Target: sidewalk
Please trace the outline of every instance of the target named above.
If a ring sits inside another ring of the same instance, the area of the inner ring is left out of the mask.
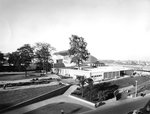
[[[32,85],[24,86],[20,86],[6,87],[6,89],[0,88],[0,91],[7,91],[16,90],[23,89],[34,88],[46,86],[57,85],[59,84],[59,82],[55,80],[47,84],[42,84]],[[0,84],[14,83],[25,82],[29,82],[34,78],[31,78],[29,79],[16,80],[12,81],[0,81]],[[47,77],[37,77],[40,81],[40,79],[44,79],[55,78],[53,79],[57,78],[61,78],[60,77],[56,75],[50,75],[52,74],[48,75]]]
[[[58,85],[60,83],[56,81],[54,82],[53,82],[46,84],[30,85],[28,86],[20,86],[8,87],[4,89],[2,88],[0,88],[0,91],[11,91],[23,89],[33,88],[44,87],[49,86]]]
[[[12,83],[25,82],[30,82],[33,78],[28,78],[30,79],[23,79],[19,80],[5,81],[0,81],[0,84]],[[45,77],[37,77],[39,79],[43,79],[54,78],[60,78],[60,77],[56,75],[51,74]],[[34,79],[35,78],[36,78],[35,76]]]

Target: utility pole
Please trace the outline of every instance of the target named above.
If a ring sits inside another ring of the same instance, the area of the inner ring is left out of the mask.
[[[135,97],[137,97],[137,83],[138,81],[136,79],[135,83],[136,81],[135,90]]]

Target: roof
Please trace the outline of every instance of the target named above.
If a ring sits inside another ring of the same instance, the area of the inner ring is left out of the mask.
[[[54,68],[64,68],[65,67],[64,63],[56,63],[55,65],[54,63]]]
[[[89,59],[88,57],[87,61],[85,61],[86,64],[90,63],[94,63],[98,61],[98,59],[92,55],[89,55]],[[55,52],[54,55],[58,55],[65,56],[69,55],[69,51],[68,50],[64,50],[64,51]]]
[[[94,63],[99,60],[95,57],[91,55],[89,55],[89,59],[88,57],[87,61],[85,61],[86,64],[90,63]]]
[[[91,68],[86,69],[90,71],[103,72],[111,72],[115,71],[128,70],[133,70],[130,68],[122,67],[108,66],[102,66],[104,67],[92,68]]]
[[[63,50],[65,51],[60,51],[53,54],[56,55],[60,55],[65,56],[69,55],[69,51],[67,50]]]
[[[99,61],[97,61],[93,63],[96,64],[105,64]]]

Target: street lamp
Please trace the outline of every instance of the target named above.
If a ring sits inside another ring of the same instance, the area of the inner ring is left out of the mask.
[[[138,81],[136,79],[135,83],[136,81],[135,90],[135,98],[137,95],[137,83]]]

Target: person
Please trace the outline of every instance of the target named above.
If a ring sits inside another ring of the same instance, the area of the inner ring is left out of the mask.
[[[132,114],[138,114],[138,111],[136,110],[134,110]]]

